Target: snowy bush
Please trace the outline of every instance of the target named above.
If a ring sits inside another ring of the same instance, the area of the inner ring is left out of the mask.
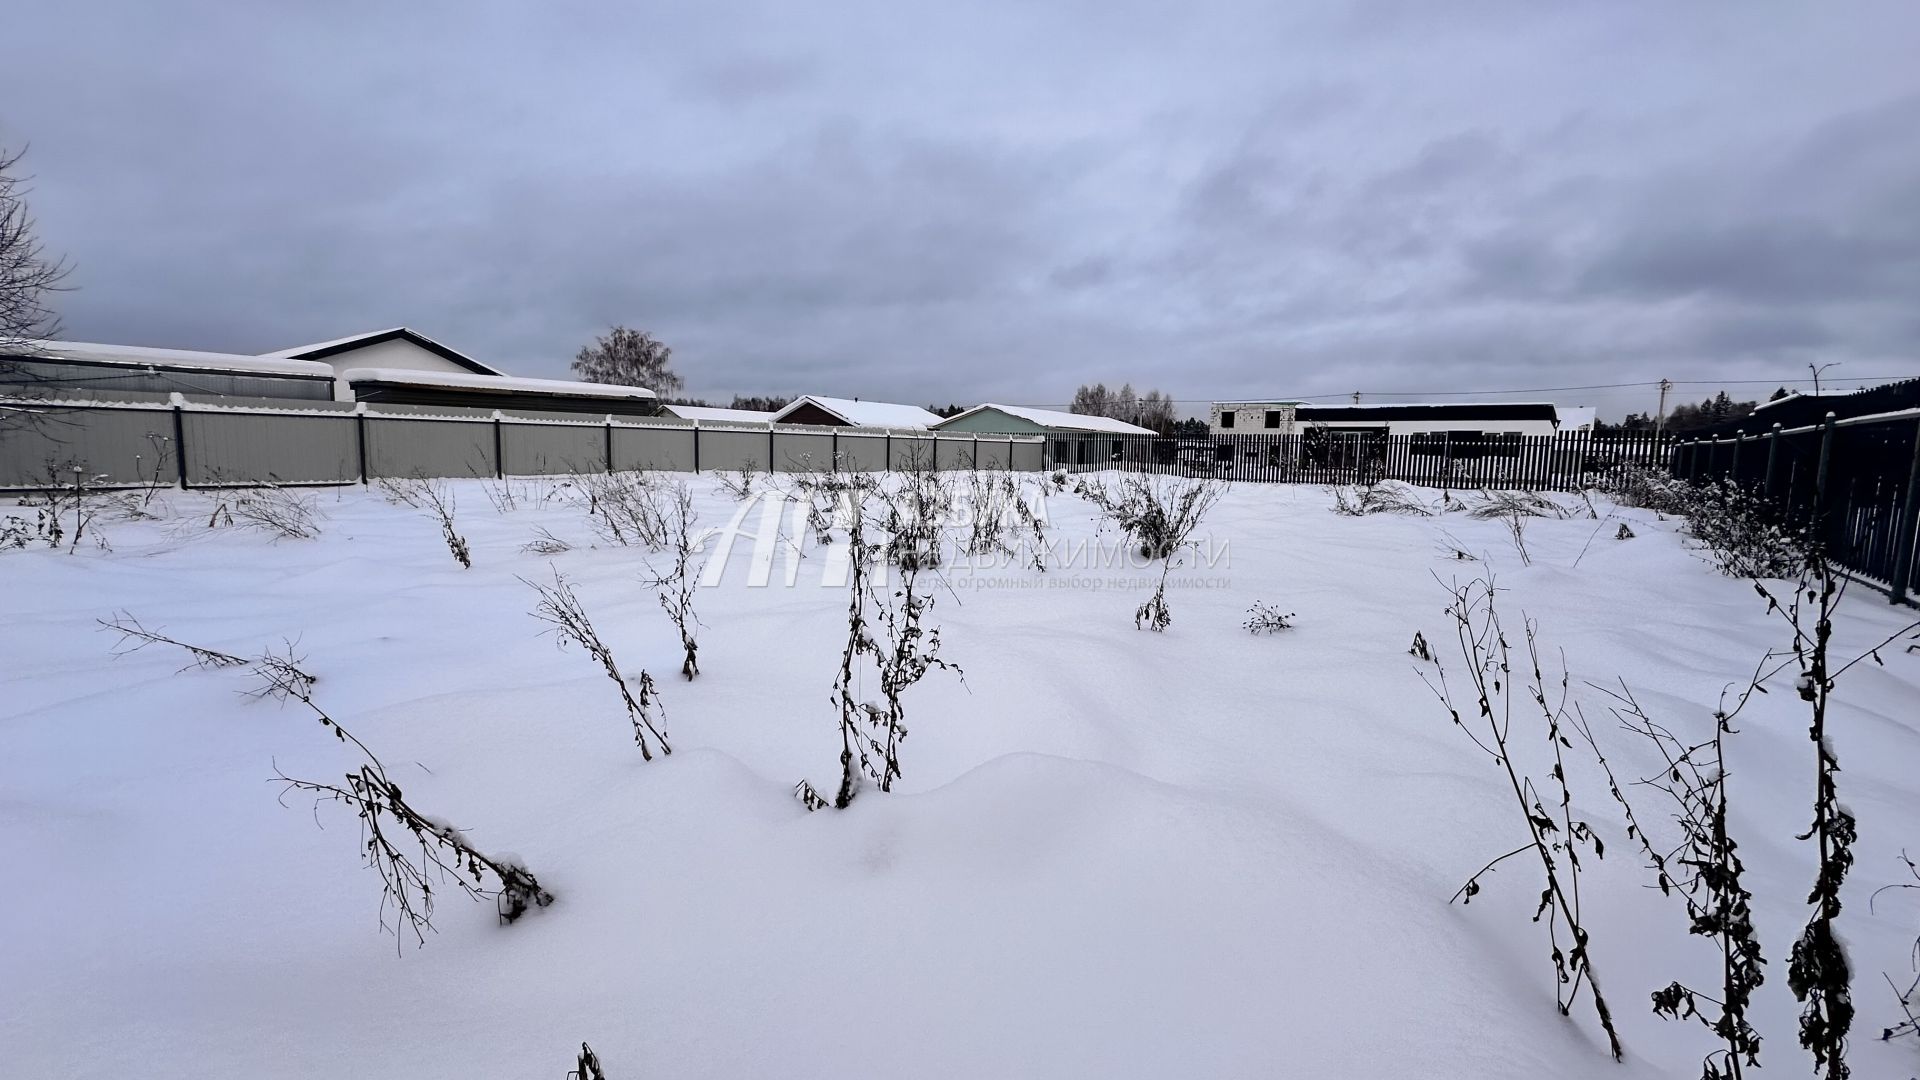
[[[756,484],[762,477],[753,459],[748,459],[739,469],[729,472],[716,470],[715,474],[719,485],[719,490],[738,501],[746,501],[754,497]]]
[[[1243,626],[1254,635],[1269,634],[1291,628],[1295,612],[1281,613],[1275,608],[1264,602],[1257,602],[1248,610],[1248,617]]]
[[[1225,484],[1215,479],[1160,476],[1131,476],[1123,479],[1117,495],[1098,482],[1082,483],[1075,492],[1100,508],[1104,516],[1118,526],[1140,558],[1161,563],[1161,574],[1153,594],[1135,610],[1136,628],[1164,631],[1171,623],[1171,615],[1165,599],[1166,582],[1176,556],[1188,544],[1206,515],[1225,493]]]
[[[1554,695],[1544,675],[1533,623],[1524,623],[1525,657],[1515,657],[1495,603],[1496,591],[1490,579],[1453,587],[1449,609],[1467,682],[1470,721],[1456,701],[1444,668],[1435,658],[1433,676],[1420,672],[1454,723],[1502,769],[1526,841],[1477,870],[1453,896],[1466,904],[1481,891],[1480,879],[1511,858],[1529,854],[1539,859],[1544,885],[1534,919],[1547,927],[1559,1012],[1568,1016],[1584,985],[1615,1060],[1622,1056],[1621,1043],[1592,967],[1590,934],[1582,922],[1579,902],[1582,850],[1601,858],[1604,845],[1587,821],[1574,818],[1562,751],[1566,745],[1568,679],[1563,669]],[[1537,783],[1515,759],[1509,740],[1517,700],[1524,716],[1531,709],[1542,721],[1539,733],[1551,750],[1551,783]],[[1514,685],[1515,674],[1531,674],[1524,688]],[[1416,636],[1416,651],[1425,642]]]
[[[833,686],[833,698],[839,714],[841,781],[831,801],[804,779],[794,792],[808,810],[848,807],[864,781],[873,781],[884,793],[901,774],[900,747],[908,733],[903,694],[935,668],[962,675],[961,669],[942,658],[940,630],[924,625],[935,597],[920,581],[920,573],[934,564],[914,554],[899,559],[891,530],[899,524],[902,507],[896,499],[878,496],[875,484],[856,485],[856,500],[848,522],[849,580],[846,639]],[[882,700],[861,700],[859,690],[871,673]],[[931,498],[930,488],[909,483],[906,489],[909,501]],[[886,581],[885,564],[895,558],[899,577],[890,584]],[[877,496],[879,522],[869,521],[868,495]],[[869,535],[886,532],[886,540],[869,540]]]
[[[1710,938],[1720,956],[1720,983],[1712,993],[1700,992],[1676,980],[1650,994],[1654,1013],[1673,1019],[1694,1018],[1721,1038],[1723,1047],[1705,1056],[1701,1080],[1737,1080],[1744,1067],[1758,1067],[1761,1038],[1746,1014],[1754,992],[1764,981],[1764,957],[1752,923],[1751,894],[1743,884],[1744,866],[1730,832],[1724,742],[1734,731],[1730,721],[1760,687],[1758,674],[1734,706],[1717,710],[1712,738],[1690,742],[1648,717],[1623,681],[1618,691],[1601,688],[1613,700],[1609,710],[1624,730],[1645,738],[1664,765],[1658,774],[1638,780],[1636,785],[1654,793],[1679,831],[1680,840],[1671,848],[1655,842],[1642,824],[1584,716],[1575,715],[1569,725],[1583,738],[1605,775],[1610,793],[1625,815],[1627,837],[1636,843],[1656,875],[1656,883],[1663,896],[1677,897],[1684,906],[1689,933]]]
[[[647,471],[625,471],[613,473],[590,473],[577,476],[575,488],[587,501],[589,523],[601,541],[622,546],[640,546],[652,551],[662,551],[670,542],[669,507],[674,497],[673,484]]]
[[[657,690],[652,676],[643,669],[632,685],[624,675],[610,650],[598,635],[585,609],[566,578],[556,570],[552,586],[520,579],[536,591],[540,599],[531,615],[549,624],[559,648],[564,649],[569,642],[579,645],[601,668],[618,689],[629,718],[635,741],[646,761],[652,760],[649,736],[658,742],[663,753],[670,755],[672,751],[663,730],[655,721],[655,714],[664,712],[657,700]]]
[[[223,491],[215,496],[217,501],[211,525],[217,522],[268,533],[276,538],[309,539],[317,537],[321,532],[320,519],[314,498],[311,494],[293,491],[275,484]]]
[[[1337,486],[1329,488],[1335,502],[1330,509],[1337,514],[1356,517],[1382,513],[1407,516],[1433,516],[1434,510],[1418,497],[1409,485],[1393,481],[1377,481],[1345,487]]]
[[[701,541],[693,529],[697,516],[692,508],[692,497],[685,484],[676,482],[672,486],[666,500],[665,521],[668,534],[667,547],[672,557],[671,568],[665,574],[655,573],[647,584],[656,589],[659,602],[678,632],[684,653],[682,675],[691,681],[698,673],[696,628],[700,626],[693,604],[699,569],[692,563]]]
[[[317,804],[332,802],[352,808],[361,825],[360,847],[366,864],[377,872],[383,885],[379,924],[397,936],[403,924],[421,946],[432,923],[435,881],[451,880],[472,899],[493,899],[501,922],[515,922],[530,908],[550,905],[554,898],[516,856],[485,854],[454,824],[415,809],[368,745],[345,729],[312,695],[319,679],[299,666],[304,662],[289,649],[248,658],[182,642],[146,628],[128,614],[102,624],[118,632],[129,651],[157,644],[186,650],[195,666],[210,668],[245,668],[257,679],[254,696],[300,702],[339,742],[351,746],[363,760],[338,783],[292,778],[276,769],[274,778],[284,785],[284,793],[299,792],[314,795]],[[397,916],[391,927],[385,918],[390,907]]]
[[[470,569],[472,565],[471,553],[465,539],[455,529],[455,513],[457,506],[452,490],[442,481],[418,477],[405,478],[383,478],[378,483],[390,502],[425,511],[435,518],[441,528],[443,539],[452,557],[464,568]]]

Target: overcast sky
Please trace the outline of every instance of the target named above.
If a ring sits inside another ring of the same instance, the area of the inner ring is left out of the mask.
[[[496,12],[488,4],[40,2],[10,7],[0,86],[0,144],[26,144],[42,238],[76,267],[59,306],[71,339],[256,352],[402,323],[519,375],[559,376],[576,348],[616,321],[649,330],[670,344],[691,394],[814,392],[917,402],[1064,404],[1083,380],[1129,381],[1182,398],[1410,394],[1678,380],[1804,380],[1808,361],[1840,362],[1834,380],[1920,373],[1920,4],[1695,4],[1513,0],[1180,3],[549,3]],[[1615,413],[1653,406],[1652,390],[1525,393]]]

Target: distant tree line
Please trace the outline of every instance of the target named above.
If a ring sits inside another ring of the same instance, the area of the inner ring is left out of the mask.
[[[1668,413],[1664,427],[1667,432],[1677,434],[1706,430],[1746,417],[1758,407],[1758,401],[1734,401],[1724,390],[1698,404],[1682,403]],[[1647,413],[1628,413],[1620,423],[1595,422],[1595,432],[1601,434],[1652,431],[1660,427],[1657,418]],[[1782,386],[1769,396],[1769,400],[1780,400],[1791,393]]]
[[[1118,390],[1109,390],[1103,382],[1078,387],[1069,410],[1077,414],[1107,417],[1154,430],[1163,435],[1170,434],[1174,427],[1175,401],[1159,390],[1151,390],[1143,395],[1137,394],[1130,383],[1123,384]]]

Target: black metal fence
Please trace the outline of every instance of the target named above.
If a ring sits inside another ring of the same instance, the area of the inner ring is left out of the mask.
[[[1315,428],[1289,435],[1241,434],[1191,438],[1118,435],[1049,436],[1049,465],[1076,471],[1111,468],[1261,482],[1335,484],[1391,480],[1441,488],[1496,488],[1575,491],[1589,486],[1623,466],[1667,467],[1673,443],[1650,432],[1600,435],[1582,432],[1535,436],[1472,432],[1390,435],[1385,432]]]
[[[1791,429],[1776,427],[1763,432],[1681,442],[1674,450],[1673,472],[1679,478],[1698,481],[1726,478],[1769,499],[1787,520],[1808,525],[1838,565],[1885,588],[1896,602],[1920,593],[1920,567],[1915,564],[1920,538],[1920,409],[1901,412],[1853,418]]]

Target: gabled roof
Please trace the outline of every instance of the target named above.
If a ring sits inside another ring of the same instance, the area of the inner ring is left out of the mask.
[[[341,372],[339,378],[350,385],[374,383],[427,387],[466,389],[556,397],[595,397],[637,399],[654,399],[654,391],[642,387],[597,383],[400,369],[354,368]]]
[[[690,406],[671,404],[664,407],[670,412],[683,419],[695,421],[716,421],[750,423],[768,423],[776,416],[774,412],[701,406]]]
[[[807,403],[836,417],[851,426],[909,428],[929,428],[941,420],[939,416],[917,406],[807,395],[795,400],[772,417],[774,422],[783,422],[786,417]]]
[[[46,340],[26,343],[24,347],[8,350],[8,356],[28,360],[64,360],[73,362],[260,374],[333,378],[333,369],[325,364],[303,360],[151,347]]]
[[[1025,407],[1009,406],[989,403],[976,406],[932,425],[936,429],[981,411],[991,409],[1044,427],[1068,430],[1123,434],[1156,435],[1154,430],[1108,417]]]
[[[404,340],[478,375],[503,376],[503,372],[484,364],[403,326],[360,334],[328,341],[299,346],[270,353],[264,356],[317,361],[352,350],[395,340]]]

